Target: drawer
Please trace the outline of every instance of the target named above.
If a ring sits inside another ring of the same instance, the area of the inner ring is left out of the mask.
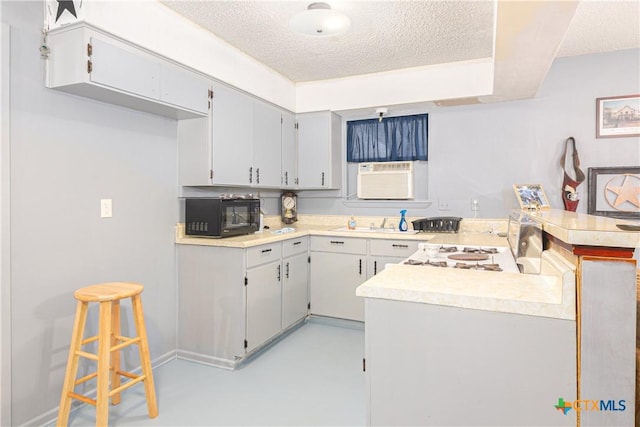
[[[247,249],[247,268],[249,268],[266,263],[280,260],[282,252],[281,243],[276,243],[257,246]]]
[[[283,257],[287,257],[301,253],[307,253],[309,246],[309,241],[307,236],[294,239],[290,239],[282,242],[282,251]]]
[[[366,246],[366,239],[335,237],[315,236],[311,236],[311,241],[310,245],[311,251],[346,253],[366,255],[367,251]]]
[[[400,257],[406,258],[417,251],[419,242],[411,240],[399,240],[377,239],[370,239],[370,254],[374,255]]]

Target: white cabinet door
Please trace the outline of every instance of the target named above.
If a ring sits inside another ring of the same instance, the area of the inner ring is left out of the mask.
[[[212,138],[211,134],[212,130],[212,114],[205,117],[179,120],[177,123],[178,147],[178,167],[179,185],[184,186],[203,186],[212,184]]]
[[[280,110],[264,102],[254,99],[253,106],[253,164],[255,180],[254,184],[261,187],[279,188],[281,184],[281,115]]]
[[[93,37],[90,39],[92,54],[90,55],[91,69],[90,78],[92,82],[97,83],[134,94],[154,99],[159,99],[160,65],[158,61],[137,53],[120,47],[101,39]]]
[[[386,264],[396,264],[401,262],[406,257],[399,257],[377,256],[370,256],[367,263],[368,267],[368,278],[372,277],[384,270]]]
[[[367,271],[366,260],[366,255],[321,252],[312,252],[310,270],[310,289],[311,313],[319,315],[362,321],[364,320],[364,303],[363,298],[355,296],[355,289],[366,280]]]
[[[308,290],[308,276],[309,266],[307,252],[283,259],[283,271],[282,306],[283,310],[282,315],[282,327],[285,328],[293,324],[307,315],[309,299]]]
[[[298,130],[298,175],[300,188],[335,188],[339,187],[342,168],[341,154],[341,124],[337,115],[328,112],[306,113],[297,116]]]
[[[246,301],[246,336],[247,344],[246,351],[248,352],[256,348],[275,335],[281,330],[282,320],[281,281],[281,267],[280,260],[247,270]]]
[[[297,174],[296,161],[298,153],[297,152],[296,134],[295,127],[295,116],[293,113],[283,112],[282,117],[282,136],[281,141],[282,163],[282,188],[295,188],[297,184]]]
[[[160,67],[160,99],[161,101],[180,106],[204,114],[208,114],[208,92],[211,85],[211,81],[184,68],[168,63],[162,63]]]
[[[218,83],[214,86],[213,103],[213,184],[240,185],[246,186],[254,184],[254,173],[252,165],[253,155],[252,151],[253,141],[253,101],[249,96]]]

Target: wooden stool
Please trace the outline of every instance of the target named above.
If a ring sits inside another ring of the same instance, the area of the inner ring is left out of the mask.
[[[149,418],[156,418],[158,412],[140,293],[145,289],[142,284],[114,282],[95,285],[79,289],[74,292],[74,297],[78,300],[64,383],[61,395],[57,426],[67,426],[72,399],[76,399],[96,406],[96,426],[108,426],[108,398],[114,405],[120,403],[120,392],[139,382],[144,382]],[[137,375],[120,370],[120,350],[132,344],[138,344],[142,375]],[[132,338],[121,336],[120,325],[120,299],[132,298],[132,307],[137,336]],[[99,302],[99,316],[98,335],[83,340],[89,302]],[[95,400],[74,392],[75,386],[85,382],[97,376],[97,395]],[[76,380],[79,358],[80,356],[97,361],[97,371],[91,374]],[[98,341],[98,354],[82,351],[81,346],[95,341]],[[121,375],[130,378],[128,382],[121,384]],[[109,385],[109,377],[111,377],[111,389]]]

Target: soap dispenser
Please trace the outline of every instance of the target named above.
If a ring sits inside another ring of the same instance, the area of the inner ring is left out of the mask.
[[[400,211],[401,217],[399,224],[399,230],[404,232],[408,230],[408,227],[407,222],[405,216],[407,210],[402,210]]]
[[[352,215],[348,221],[348,229],[351,230],[355,230],[356,228],[356,222],[353,216]]]

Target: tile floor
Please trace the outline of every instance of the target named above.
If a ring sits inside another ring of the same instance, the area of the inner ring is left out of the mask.
[[[110,408],[109,424],[115,426],[309,426],[313,425],[332,426],[361,426],[365,424],[364,376],[362,370],[362,360],[364,353],[364,331],[361,324],[354,322],[336,322],[313,318],[240,369],[230,371],[176,359],[154,370],[160,416],[152,420],[147,417],[143,386],[135,386],[122,394],[122,404]],[[69,426],[95,425],[95,407],[85,405],[70,415]]]

